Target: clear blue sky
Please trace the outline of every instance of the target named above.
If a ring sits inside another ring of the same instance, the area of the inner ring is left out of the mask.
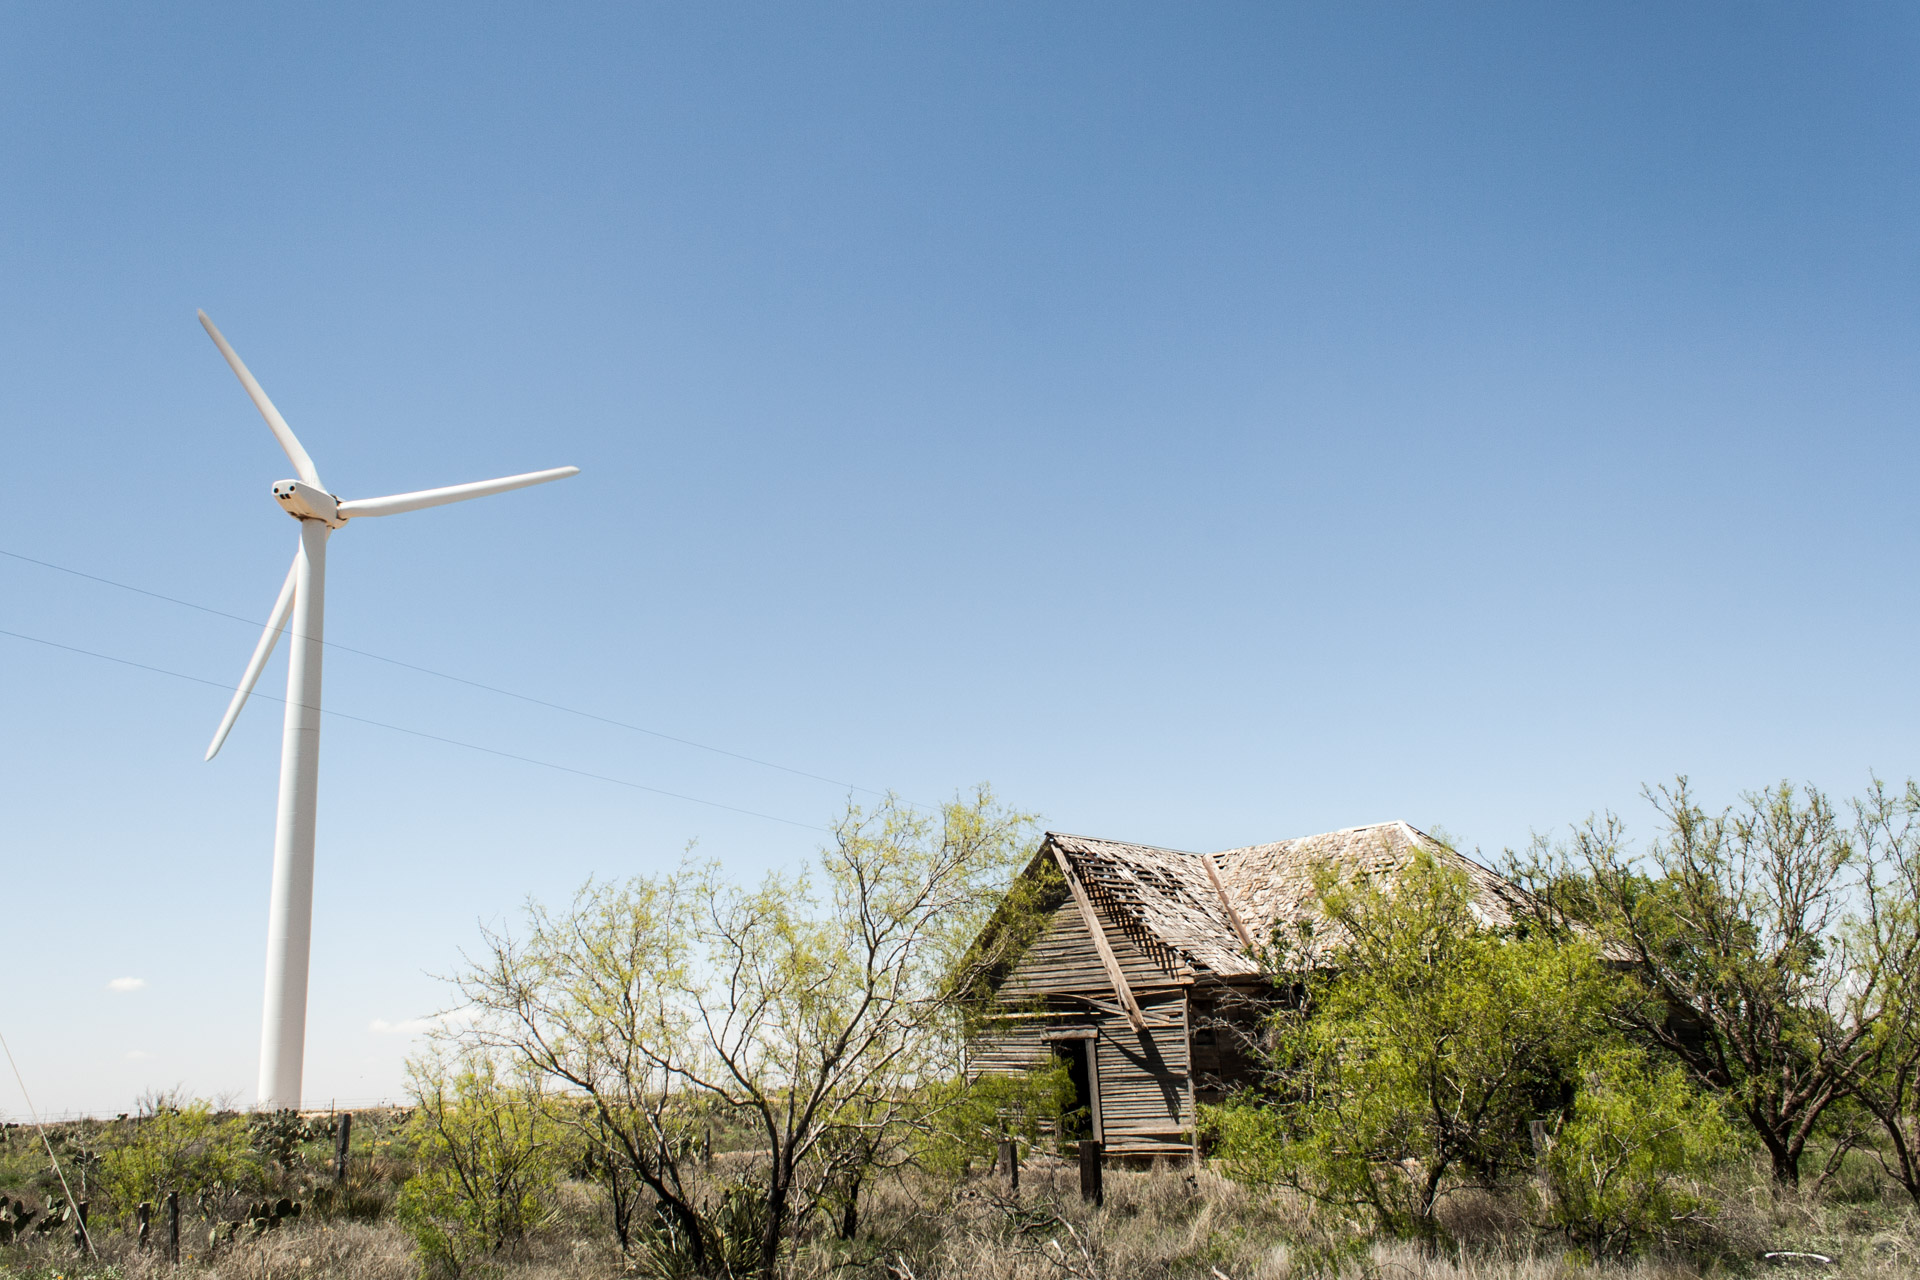
[[[1920,388],[1920,17],[1903,5],[963,5],[808,6],[13,6],[0,15],[1,547],[256,620],[265,617],[297,537],[267,492],[290,468],[198,325],[196,306],[217,319],[346,498],[575,463],[563,484],[344,529],[331,554],[330,640],[859,785],[934,800],[982,779],[1060,829],[1203,850],[1392,818],[1442,826],[1491,852],[1610,806],[1646,827],[1639,785],[1686,770],[1713,799],[1786,776],[1843,790],[1916,771],[1915,394]],[[200,763],[226,692],[0,636],[0,1026],[49,1109],[120,1110],[154,1084],[250,1099],[256,1058],[279,707],[256,701],[218,761]],[[409,1035],[477,926],[580,881],[668,867],[690,841],[747,875],[804,861],[818,833],[334,719],[326,726],[307,1093],[319,1101],[396,1095]],[[328,708],[814,825],[840,808],[845,790],[335,652],[326,671]],[[230,685],[255,629],[0,556],[0,628]]]

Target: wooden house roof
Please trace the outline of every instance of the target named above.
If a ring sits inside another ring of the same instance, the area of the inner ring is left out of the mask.
[[[1524,890],[1405,822],[1391,822],[1211,853],[1197,853],[1056,833],[1045,838],[1073,867],[1095,903],[1120,926],[1139,931],[1178,954],[1186,963],[1222,976],[1255,976],[1262,969],[1243,941],[1243,933],[1264,944],[1279,926],[1313,923],[1322,948],[1338,944],[1317,906],[1315,870],[1326,866],[1342,877],[1386,878],[1408,864],[1420,849],[1467,879],[1475,912],[1488,927],[1508,927],[1525,911],[1530,899]]]
[[[1255,974],[1260,968],[1247,956],[1220,895],[1216,892],[1201,861],[1206,855],[1048,832],[1047,839],[1074,866],[1093,901],[1125,927],[1136,928],[1179,955],[1185,961],[1220,974]]]

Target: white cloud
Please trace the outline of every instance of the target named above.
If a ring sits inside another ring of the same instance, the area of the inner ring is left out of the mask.
[[[127,1059],[131,1061],[144,1061],[152,1059],[154,1055],[151,1052],[143,1050],[133,1050],[126,1054]]]
[[[472,1023],[477,1013],[470,1006],[433,1015],[397,1021],[376,1018],[369,1023],[368,1030],[376,1034],[391,1035],[418,1035],[434,1030]]]
[[[118,977],[110,981],[106,986],[110,990],[119,993],[128,993],[138,991],[148,986],[146,979],[135,977]]]
[[[384,1019],[374,1019],[369,1023],[368,1030],[378,1034],[403,1034],[408,1035],[421,1033],[431,1028],[434,1024],[434,1019],[416,1018],[394,1022]]]

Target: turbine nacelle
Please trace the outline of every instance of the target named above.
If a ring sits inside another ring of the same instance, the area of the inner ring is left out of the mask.
[[[273,495],[287,513],[300,520],[318,520],[336,529],[345,524],[347,517],[339,513],[339,501],[335,496],[299,480],[284,480],[273,484]]]

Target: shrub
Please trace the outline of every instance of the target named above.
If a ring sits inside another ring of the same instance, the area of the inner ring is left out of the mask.
[[[1637,1049],[1615,1045],[1589,1056],[1582,1064],[1582,1083],[1570,1115],[1552,1142],[1546,1162],[1546,1215],[1548,1223],[1597,1256],[1619,1256],[1653,1242],[1672,1242],[1711,1207],[1696,1182],[1734,1148],[1734,1136],[1719,1106],[1693,1089],[1681,1070],[1672,1066],[1653,1067]]]
[[[98,1177],[115,1204],[127,1210],[142,1201],[157,1201],[168,1189],[189,1195],[256,1182],[259,1171],[252,1158],[246,1122],[240,1116],[219,1116],[211,1102],[165,1093],[143,1100],[139,1117],[127,1124],[125,1140],[100,1153]]]
[[[632,1255],[633,1267],[652,1280],[689,1280],[701,1276],[725,1278],[753,1276],[760,1270],[762,1242],[768,1228],[764,1197],[752,1184],[734,1183],[719,1187],[713,1202],[700,1217],[702,1248],[696,1250],[680,1219],[659,1206],[641,1222]]]
[[[1331,955],[1332,969],[1301,964],[1307,998],[1277,1018],[1264,1092],[1204,1116],[1217,1149],[1235,1175],[1249,1181],[1282,1183],[1330,1205],[1371,1213],[1384,1230],[1432,1239],[1440,1235],[1439,1201],[1457,1186],[1499,1186],[1532,1168],[1529,1121],[1564,1107],[1579,1055],[1598,1040],[1613,987],[1591,946],[1577,939],[1489,929],[1479,919],[1465,878],[1423,856],[1386,884],[1321,882],[1320,901],[1341,940]]]
[[[538,1079],[530,1074],[504,1075],[492,1059],[471,1052],[450,1064],[434,1057],[410,1064],[412,1091],[419,1102],[408,1125],[417,1171],[403,1186],[397,1205],[400,1220],[417,1239],[424,1268],[456,1276],[478,1255],[496,1252],[530,1232],[544,1217],[563,1158],[559,1145],[562,1131]]]
[[[983,1074],[971,1081],[958,1081],[927,1088],[929,1121],[920,1136],[914,1163],[938,1176],[953,1179],[995,1160],[999,1139],[1010,1138],[1030,1149],[1040,1147],[1074,1096],[1066,1062],[1057,1060],[1018,1074]]]

